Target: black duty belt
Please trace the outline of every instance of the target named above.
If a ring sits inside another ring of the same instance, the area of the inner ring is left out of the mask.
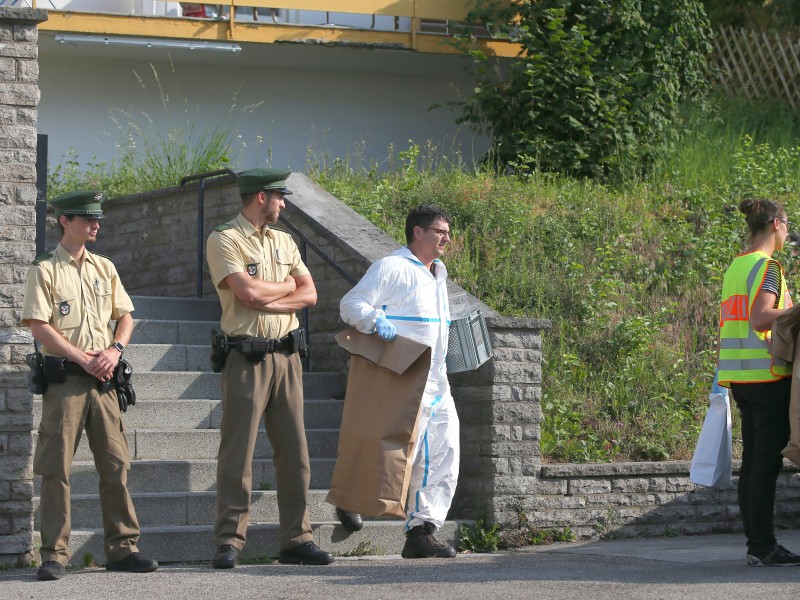
[[[229,347],[237,350],[243,353],[272,353],[282,351],[290,351],[294,350],[292,335],[290,334],[282,338],[276,339],[247,336],[226,336],[226,340]]]
[[[81,366],[76,363],[65,361],[64,364],[64,369],[67,375],[93,377],[90,373],[86,372]]]

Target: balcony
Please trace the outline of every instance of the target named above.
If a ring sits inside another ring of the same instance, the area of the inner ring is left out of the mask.
[[[112,45],[116,38],[170,40],[177,43],[190,41],[196,44],[290,43],[402,49],[435,54],[454,54],[458,51],[446,41],[468,14],[470,3],[465,0],[340,0],[336,2],[320,0],[234,0],[188,3],[159,0],[0,0],[0,6],[24,6],[48,10],[49,19],[40,25],[40,31],[66,35],[58,39],[64,43],[97,42]],[[519,48],[502,41],[494,40],[482,30],[476,31],[487,50],[501,57],[513,57]]]

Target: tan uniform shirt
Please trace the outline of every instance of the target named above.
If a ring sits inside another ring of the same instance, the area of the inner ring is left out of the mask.
[[[207,241],[207,256],[211,277],[219,295],[222,307],[221,329],[228,335],[245,335],[269,338],[281,338],[300,325],[294,313],[271,313],[249,308],[242,303],[224,281],[226,277],[234,273],[244,273],[251,277],[270,282],[283,282],[288,274],[295,277],[308,275],[309,271],[302,261],[296,244],[290,234],[265,226],[259,231],[240,213],[236,218],[212,232]]]
[[[105,349],[112,343],[114,334],[110,322],[132,312],[134,307],[121,282],[113,263],[105,257],[85,251],[85,259],[81,268],[75,260],[61,244],[46,258],[37,260],[28,270],[27,285],[22,314],[22,325],[29,326],[32,319],[47,322],[71,344],[84,351]],[[46,348],[42,346],[43,354],[54,354]]]

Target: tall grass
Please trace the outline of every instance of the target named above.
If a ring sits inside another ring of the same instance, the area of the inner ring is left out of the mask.
[[[48,184],[50,198],[80,188],[104,189],[111,197],[177,185],[183,176],[232,166],[236,159],[240,138],[236,129],[240,115],[258,110],[260,103],[238,107],[236,91],[227,110],[211,120],[201,114],[200,110],[181,94],[174,72],[165,81],[154,65],[149,64],[144,72],[133,71],[133,75],[147,97],[146,110],[135,111],[130,107],[113,107],[109,109],[109,119],[115,129],[112,134],[116,155],[110,162],[93,159],[83,162],[74,149],[70,149],[49,175]]]
[[[800,128],[788,111],[717,100],[708,108],[688,110],[684,118],[691,126],[649,179],[613,188],[593,182],[536,174],[521,178],[424,160],[435,149],[413,145],[397,155],[398,167],[388,171],[341,161],[314,173],[322,185],[402,242],[402,221],[409,207],[424,201],[442,204],[453,213],[455,236],[445,260],[454,279],[501,313],[550,317],[554,328],[544,336],[542,455],[552,460],[587,461],[689,458],[705,412],[714,366],[717,310],[722,273],[746,242],[743,221],[735,208],[742,196],[753,193],[771,194],[784,201],[791,217],[799,209],[795,194],[800,188],[800,157],[796,145]],[[787,251],[778,256],[790,274],[795,272],[796,259]]]

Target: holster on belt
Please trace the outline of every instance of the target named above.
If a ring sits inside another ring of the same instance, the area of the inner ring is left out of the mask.
[[[30,369],[28,377],[28,383],[29,391],[34,394],[45,394],[47,387],[47,380],[45,376],[43,355],[38,351],[26,355],[26,362]]]
[[[246,336],[227,336],[226,341],[227,346],[241,352],[250,362],[259,363],[264,360],[266,354],[281,351],[285,351],[291,354],[296,352],[303,356],[308,356],[308,349],[305,339],[305,334],[303,328],[297,328],[282,338],[275,339]]]
[[[44,356],[44,374],[48,383],[60,384],[65,382],[67,377],[67,371],[66,367],[67,361],[64,357],[54,356],[47,355],[49,356]]]
[[[221,373],[223,369],[230,351],[230,347],[224,334],[217,334],[216,331],[212,331],[211,355],[210,358],[211,368],[214,373]]]

